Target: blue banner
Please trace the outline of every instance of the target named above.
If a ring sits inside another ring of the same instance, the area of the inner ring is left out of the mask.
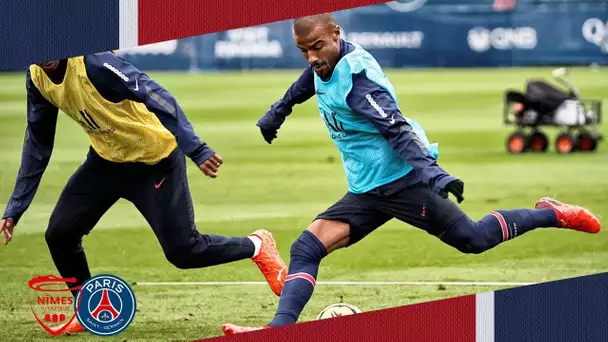
[[[61,57],[70,57],[76,53],[84,53],[92,51],[102,51],[117,45],[119,37],[119,0],[90,1],[74,0],[55,0],[51,1],[29,0],[1,0],[0,5],[0,30],[1,34],[0,65],[0,70],[21,69],[26,69],[29,63],[49,61]]]
[[[384,67],[458,67],[491,66],[560,65],[603,63],[608,62],[608,2],[599,1],[557,6],[532,6],[527,3],[510,11],[495,11],[488,1],[469,1],[470,5],[448,5],[449,2],[414,0],[396,2],[337,12],[336,17],[346,39],[360,44],[373,54]],[[304,68],[306,63],[293,41],[290,20],[264,25],[238,29],[121,51],[122,56],[144,69],[186,70],[227,70],[281,68]]]
[[[584,276],[517,288],[495,291],[495,311],[494,315],[495,331],[494,341],[498,342],[517,341],[608,341],[608,273],[601,273],[592,275]]]

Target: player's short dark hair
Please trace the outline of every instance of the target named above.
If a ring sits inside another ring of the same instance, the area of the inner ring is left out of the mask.
[[[310,16],[300,17],[293,20],[293,33],[298,36],[305,35],[309,33],[314,29],[319,26],[325,26],[329,29],[333,29],[336,25],[336,21],[334,15],[330,13],[325,13],[321,14],[315,15]]]

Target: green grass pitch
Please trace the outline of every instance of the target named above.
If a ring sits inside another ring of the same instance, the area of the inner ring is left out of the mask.
[[[264,226],[274,233],[281,254],[288,262],[290,245],[315,216],[341,197],[347,188],[338,152],[334,147],[312,101],[295,108],[272,145],[265,144],[254,123],[300,74],[296,71],[275,71],[271,72],[186,74],[149,73],[175,95],[200,136],[226,160],[217,179],[208,179],[189,162],[189,174],[199,231],[227,235],[244,235]],[[432,142],[440,142],[440,165],[465,182],[465,201],[461,206],[473,219],[479,219],[493,209],[531,208],[539,197],[547,195],[588,207],[602,219],[608,217],[608,148],[602,143],[597,152],[589,154],[556,155],[552,146],[546,154],[507,155],[504,145],[505,136],[514,128],[502,126],[502,93],[507,87],[522,88],[527,77],[551,77],[549,68],[520,69],[387,70],[405,113],[421,122]],[[608,271],[608,234],[593,235],[554,229],[534,231],[480,255],[464,255],[419,230],[393,220],[356,245],[332,254],[322,262],[318,281],[417,281],[538,282]],[[79,126],[64,115],[60,116],[54,153],[33,204],[16,229],[13,243],[0,248],[0,341],[52,339],[35,322],[27,303],[31,291],[26,282],[35,275],[56,274],[44,240],[44,232],[52,209],[64,184],[82,161],[88,149],[87,138]],[[220,325],[226,322],[261,325],[270,320],[279,302],[267,286],[245,285],[215,286],[134,286],[139,309],[132,325],[117,337],[69,336],[58,340],[183,340],[221,335]],[[130,282],[199,281],[264,281],[254,264],[248,260],[211,268],[185,271],[176,269],[166,261],[152,231],[130,203],[122,201],[112,208],[83,242],[93,274],[114,273]],[[326,305],[344,300],[366,311],[498,289],[502,287],[319,285],[300,321],[312,320]],[[12,190],[19,165],[25,123],[25,91],[23,74],[0,74],[0,200],[2,211]],[[584,97],[608,100],[608,70],[573,69],[574,78]],[[548,130],[552,139],[557,131]]]

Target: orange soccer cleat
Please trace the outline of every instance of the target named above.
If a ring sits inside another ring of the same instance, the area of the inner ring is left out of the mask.
[[[552,208],[556,215],[558,220],[557,228],[562,228],[571,229],[583,232],[592,233],[598,233],[601,229],[600,221],[587,209],[579,206],[571,205],[562,203],[554,199],[547,197],[542,197],[536,204],[536,209]]]
[[[266,325],[261,327],[243,327],[234,325],[234,324],[227,323],[222,326],[222,329],[225,335],[231,335],[243,333],[260,330],[267,329],[271,328],[270,327]]]
[[[249,235],[258,237],[262,242],[260,250],[258,255],[252,258],[252,260],[258,267],[263,274],[274,293],[278,296],[281,294],[288,270],[286,265],[280,256],[277,250],[274,238],[270,232],[266,230],[258,230]]]
[[[86,330],[75,317],[70,323],[66,323],[67,327],[61,332],[63,333],[75,333],[86,332]],[[57,332],[62,329],[65,325],[61,325],[56,327],[50,328],[52,331]]]

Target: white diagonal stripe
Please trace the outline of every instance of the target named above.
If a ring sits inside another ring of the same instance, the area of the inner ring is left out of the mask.
[[[494,292],[488,292],[484,293],[476,294],[476,342],[494,342],[495,337],[495,333],[494,329],[495,325],[494,314]]]
[[[138,46],[138,0],[119,0],[119,49],[134,47]]]

